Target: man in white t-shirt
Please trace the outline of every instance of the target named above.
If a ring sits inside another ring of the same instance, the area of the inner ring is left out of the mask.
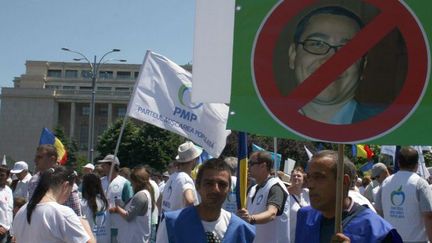
[[[181,210],[166,212],[165,218],[159,226],[156,242],[160,243],[203,242],[229,242],[244,243],[253,241],[255,234],[255,228],[242,220],[234,214],[222,209],[222,205],[230,189],[231,180],[229,167],[223,160],[214,158],[206,161],[200,168],[197,175],[196,183],[196,187],[202,200],[199,205],[185,208]]]
[[[398,172],[384,180],[377,194],[375,206],[380,214],[398,230],[404,242],[423,242],[432,241],[432,191],[426,180],[416,174],[419,156],[417,150],[411,147],[402,147],[398,157],[398,161],[400,170]]]
[[[202,153],[202,149],[194,145],[192,142],[189,141],[182,144],[178,148],[178,153],[176,160],[177,171],[171,175],[165,186],[162,196],[162,211],[165,212],[171,211],[194,205],[198,203],[197,195],[194,182],[191,177],[191,173],[193,169],[196,165],[198,158]]]
[[[22,197],[26,199],[28,202],[28,184],[32,176],[28,171],[28,164],[24,161],[19,161],[15,163],[13,168],[10,172],[11,174],[15,174],[18,179],[15,189],[13,192],[13,196],[16,197]]]
[[[104,192],[106,192],[106,197],[110,205],[110,208],[114,207],[117,204],[123,207],[128,200],[133,197],[133,191],[130,182],[125,178],[118,174],[120,163],[118,157],[110,154],[106,156],[105,155],[104,159],[98,161],[102,168],[103,172],[105,176],[101,178],[101,182]],[[120,215],[116,214],[110,215],[111,231],[111,238],[114,239],[117,237],[119,227],[121,227],[123,220]],[[108,180],[109,174],[112,166],[113,166],[112,173],[109,183]]]

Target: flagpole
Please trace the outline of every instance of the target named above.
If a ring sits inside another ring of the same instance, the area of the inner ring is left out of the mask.
[[[342,218],[343,196],[343,188],[344,166],[344,145],[342,144],[338,144],[338,155],[337,168],[336,189],[336,198],[335,219],[335,233],[342,233]]]
[[[114,156],[117,156],[121,140],[128,117],[127,114],[129,114],[130,108],[131,106],[130,101],[128,104],[127,111],[122,124],[119,135],[114,152]],[[115,163],[111,163],[110,171],[108,177],[108,185],[111,181],[112,175],[112,173],[115,165],[113,164]],[[151,52],[152,51],[148,50],[147,51],[144,58],[143,65],[145,65],[147,61],[148,57]],[[136,80],[135,82],[134,88],[132,94],[131,98],[132,97],[133,97],[136,91],[136,88],[138,83]],[[137,80],[140,80],[140,76],[139,78],[138,76]],[[140,72],[139,76],[142,74]],[[108,191],[108,186],[107,189]]]
[[[237,180],[236,196],[237,200],[237,205],[238,209],[245,208],[246,208],[247,200],[246,202],[247,196],[247,183],[248,177],[247,172],[248,168],[247,139],[247,133],[245,132],[239,132],[238,137],[238,157]]]

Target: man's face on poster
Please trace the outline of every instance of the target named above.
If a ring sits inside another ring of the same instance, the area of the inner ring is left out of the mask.
[[[360,29],[360,26],[352,19],[348,17],[339,15],[327,14],[322,13],[311,17],[306,26],[297,43],[291,44],[289,51],[289,66],[295,73],[295,77],[298,85],[302,82],[318,69],[325,62],[334,55],[337,50],[350,41]],[[330,105],[341,101],[354,98],[359,79],[363,69],[362,61],[359,60],[347,69],[313,100],[316,102]]]

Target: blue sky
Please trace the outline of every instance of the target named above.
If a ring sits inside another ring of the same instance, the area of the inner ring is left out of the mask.
[[[11,0],[0,2],[0,87],[13,87],[13,78],[25,73],[25,60],[70,61],[79,56],[59,50],[64,47],[82,52],[92,60],[94,55],[100,56],[114,48],[120,48],[122,52],[110,54],[109,58],[127,59],[128,63],[141,64],[145,53],[148,49],[166,56],[178,64],[192,63],[195,0]]]

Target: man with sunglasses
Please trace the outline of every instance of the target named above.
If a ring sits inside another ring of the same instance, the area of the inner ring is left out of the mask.
[[[294,36],[294,43],[291,44],[289,50],[289,68],[293,70],[298,86],[311,75],[323,64],[345,45],[360,31],[364,24],[362,20],[354,13],[344,8],[337,6],[328,6],[313,10],[300,20],[297,26]],[[366,58],[364,57],[355,62],[342,73],[335,80],[313,99],[299,110],[300,113],[316,121],[332,124],[349,124],[367,119],[381,112],[383,108],[379,106],[359,103],[355,99],[356,90],[362,78],[362,74],[366,64]]]
[[[249,176],[254,178],[257,184],[250,188],[247,199],[247,209],[243,208],[238,211],[239,216],[251,224],[256,224],[256,235],[254,243],[266,243],[270,242],[275,243],[290,242],[289,229],[289,202],[287,199],[288,193],[285,186],[279,178],[271,176],[271,171],[273,167],[273,161],[271,156],[268,152],[262,151],[258,151],[251,154],[249,160]]]

